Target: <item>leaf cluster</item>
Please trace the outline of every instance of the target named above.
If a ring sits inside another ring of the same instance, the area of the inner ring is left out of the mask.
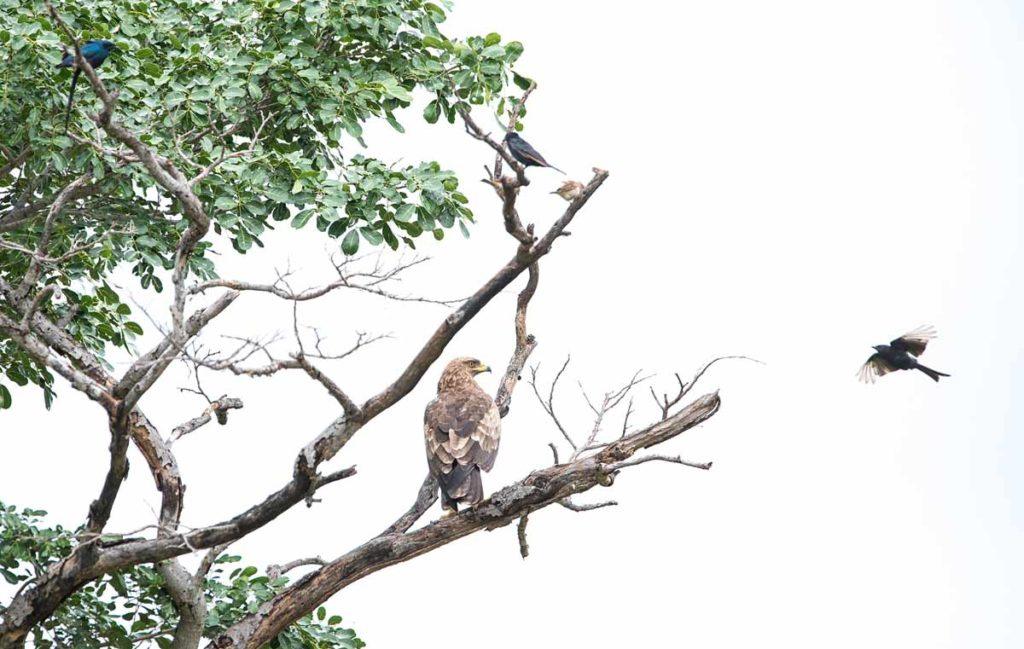
[[[81,649],[156,647],[163,649],[170,647],[178,616],[158,571],[151,565],[138,565],[106,576],[83,587],[67,599],[54,615],[32,630],[34,647],[74,647]],[[0,577],[12,586],[19,587],[43,574],[49,565],[70,554],[77,544],[76,537],[82,530],[72,531],[57,525],[49,528],[44,521],[46,511],[18,508],[0,502]],[[209,609],[203,635],[212,637],[275,596],[290,581],[284,576],[272,580],[253,566],[230,568],[241,561],[240,555],[225,555],[218,558],[206,578],[204,587]],[[341,626],[342,618],[322,608],[299,620],[276,638],[269,646],[273,649],[358,649],[364,645],[353,630]]]

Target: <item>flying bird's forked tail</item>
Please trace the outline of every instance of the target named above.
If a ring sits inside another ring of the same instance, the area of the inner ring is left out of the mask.
[[[919,364],[915,368],[924,373],[938,383],[940,377],[948,377],[951,375],[944,373],[940,372]]]

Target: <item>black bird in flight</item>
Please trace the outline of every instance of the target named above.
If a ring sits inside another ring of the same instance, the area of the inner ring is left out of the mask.
[[[919,363],[916,358],[924,352],[929,341],[937,337],[937,333],[933,327],[925,325],[891,341],[888,345],[877,345],[873,347],[876,351],[859,370],[858,375],[861,381],[867,383],[873,383],[878,377],[897,370],[909,370],[916,369],[924,373],[935,381],[939,382],[939,377],[947,377],[951,375],[929,368]]]
[[[541,154],[515,132],[509,131],[504,138],[511,154],[517,161],[527,167],[532,166],[548,167],[555,170],[564,175],[566,173],[547,162]]]

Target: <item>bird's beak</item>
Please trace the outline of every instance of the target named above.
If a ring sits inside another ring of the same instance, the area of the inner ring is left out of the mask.
[[[491,372],[491,368],[487,365],[483,363],[480,363],[477,368],[477,373]]]

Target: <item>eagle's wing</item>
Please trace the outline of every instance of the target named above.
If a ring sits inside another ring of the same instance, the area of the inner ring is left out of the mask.
[[[424,419],[424,431],[428,464],[432,472],[442,483],[450,495],[458,497],[467,485],[463,485],[476,467],[487,472],[493,467],[500,440],[500,415],[492,399],[481,390],[458,391],[450,390],[441,393],[426,408]]]
[[[920,356],[925,350],[928,342],[937,337],[937,332],[931,325],[924,325],[890,342],[890,346],[898,350],[904,351],[915,356]]]
[[[867,360],[857,373],[859,380],[865,383],[874,383],[876,378],[896,370],[896,368],[891,365],[879,354],[875,353]]]

